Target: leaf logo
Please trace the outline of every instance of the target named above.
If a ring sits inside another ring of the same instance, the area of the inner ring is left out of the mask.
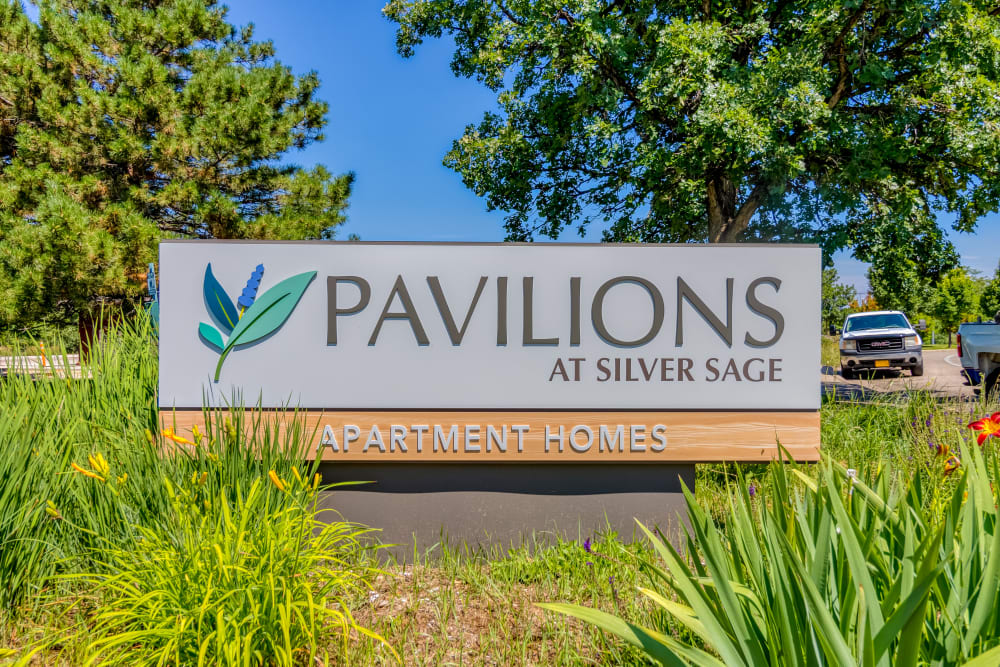
[[[218,382],[223,364],[228,356],[235,348],[255,342],[277,331],[289,317],[315,275],[315,271],[295,275],[278,283],[258,297],[258,292],[264,272],[264,265],[257,265],[235,305],[215,277],[210,262],[206,268],[203,291],[206,307],[219,328],[203,322],[199,323],[199,334],[206,343],[220,351],[220,356],[213,381]]]

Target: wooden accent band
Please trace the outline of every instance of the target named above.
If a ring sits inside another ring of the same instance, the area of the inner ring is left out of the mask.
[[[696,412],[642,412],[412,411],[330,411],[246,412],[244,428],[257,419],[284,430],[297,418],[310,439],[305,457],[314,458],[319,447],[324,461],[405,462],[492,462],[603,463],[626,462],[696,463],[705,462],[765,462],[779,457],[778,441],[797,462],[819,460],[820,412]],[[202,410],[160,410],[161,424],[190,439],[195,426],[206,432]],[[228,417],[227,411],[215,411],[213,420]],[[499,445],[506,433],[506,451]]]

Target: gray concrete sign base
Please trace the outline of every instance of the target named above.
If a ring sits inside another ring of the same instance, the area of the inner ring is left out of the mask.
[[[624,542],[642,538],[634,519],[650,527],[657,526],[666,534],[674,537],[686,510],[680,481],[693,490],[696,470],[693,464],[411,464],[326,463],[320,469],[325,483],[367,481],[374,483],[334,490],[322,499],[323,506],[337,510],[345,519],[379,529],[377,537],[382,543],[396,545],[389,550],[397,559],[410,561],[415,555],[434,558],[443,541],[453,548],[481,551],[548,544],[558,535],[566,539],[581,540],[596,533],[614,529]]]

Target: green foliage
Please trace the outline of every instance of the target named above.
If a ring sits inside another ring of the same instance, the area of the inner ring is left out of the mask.
[[[226,8],[210,0],[168,0],[151,4],[109,0],[41,0],[37,24],[30,20],[19,0],[0,0],[0,326],[46,319],[66,319],[100,299],[134,299],[143,293],[145,266],[156,258],[156,242],[163,237],[228,238],[329,238],[343,221],[353,175],[332,176],[322,165],[308,170],[283,162],[288,153],[321,140],[327,105],[314,98],[320,82],[314,72],[297,77],[276,59],[272,43],[255,41],[251,25],[240,29],[226,22]]]
[[[607,222],[605,238],[618,241],[818,240],[827,252],[852,245],[861,259],[879,262],[882,251],[895,248],[927,278],[953,267],[955,254],[937,226],[938,214],[951,214],[961,230],[973,230],[977,220],[1000,205],[1000,57],[1000,19],[991,3],[973,1],[839,2],[826,0],[792,3],[657,2],[390,0],[382,11],[397,24],[397,51],[409,57],[424,39],[450,36],[456,44],[451,66],[456,75],[476,79],[497,92],[499,108],[468,127],[444,159],[491,208],[507,211],[508,239],[525,240],[538,234],[556,237],[568,226],[582,230],[593,221]]]
[[[72,575],[71,580],[87,584],[99,601],[91,629],[92,664],[130,664],[134,659],[134,646],[141,645],[143,660],[156,664],[223,665],[264,664],[293,665],[321,660],[320,646],[330,632],[341,633],[345,650],[350,630],[374,636],[356,624],[346,610],[346,599],[365,588],[365,570],[357,566],[361,529],[339,521],[320,521],[315,486],[299,476],[275,482],[286,488],[287,499],[268,492],[258,478],[247,488],[204,493],[204,477],[195,476],[175,492],[167,482],[173,513],[170,529],[139,527],[136,544],[99,550],[102,572]]]
[[[772,463],[770,495],[766,503],[753,499],[742,476],[730,490],[727,521],[721,526],[687,493],[692,532],[686,538],[686,560],[672,545],[645,531],[662,565],[651,560],[642,563],[654,585],[639,590],[678,624],[697,636],[704,646],[680,641],[665,628],[646,628],[603,612],[575,605],[551,604],[543,606],[590,622],[642,649],[652,659],[664,665],[778,665],[853,664],[876,665],[957,664],[978,656],[977,664],[994,664],[1000,655],[1000,587],[1000,514],[991,480],[1000,475],[997,457],[970,444],[958,479],[930,483],[915,475],[903,486],[894,483],[890,468],[871,471],[868,484],[828,458],[821,464],[818,479],[780,463]]]
[[[905,249],[882,247],[872,251],[870,259],[875,260],[876,254],[879,258],[873,263],[868,272],[868,279],[871,296],[881,308],[902,311],[909,315],[930,309],[934,301],[933,281],[922,275],[915,262],[908,258]]]
[[[851,304],[856,298],[856,291],[852,286],[840,283],[836,269],[832,268],[823,269],[822,277],[821,300],[822,298],[821,311],[822,327],[824,331],[832,326],[840,328]]]
[[[54,371],[29,374],[14,366],[0,384],[0,588],[0,626],[60,604],[62,596],[83,602],[84,626],[47,632],[40,649],[52,643],[84,644],[94,661],[185,664],[209,663],[286,664],[317,653],[320,640],[334,630],[367,633],[346,613],[343,601],[374,573],[358,547],[359,527],[327,519],[316,505],[316,464],[302,464],[300,453],[305,434],[297,418],[281,429],[260,414],[247,420],[238,409],[231,420],[206,412],[206,433],[184,438],[158,428],[156,351],[149,321],[142,315],[135,321],[116,322],[93,346],[89,363],[77,370],[81,378],[66,377],[73,367],[56,355]],[[95,612],[85,607],[91,599],[100,602]]]
[[[872,295],[882,307],[902,311],[910,315],[930,307],[934,284],[948,272],[958,266],[959,257],[951,243],[945,240],[936,220],[929,212],[915,213],[914,218],[900,222],[893,219],[889,211],[884,211],[884,216],[857,230],[851,237],[856,257],[872,264],[867,275]]]
[[[980,312],[979,296],[980,286],[963,269],[956,269],[944,276],[935,289],[931,312],[949,334],[957,329],[961,322],[976,319]]]
[[[13,366],[0,384],[0,479],[4,480],[0,487],[0,614],[13,611],[23,602],[32,600],[56,570],[60,561],[84,552],[96,534],[125,539],[136,519],[162,515],[166,508],[162,494],[150,490],[163,484],[158,459],[144,433],[156,429],[155,391],[157,380],[155,353],[147,323],[143,319],[133,325],[125,325],[92,348],[92,366],[82,369],[82,379],[63,379],[73,368],[57,350],[48,350],[57,367],[52,375],[42,374],[37,379]],[[95,488],[93,483],[72,470],[71,463],[87,465],[89,456],[99,453],[114,466],[114,476],[129,476],[125,489]],[[70,530],[48,510],[73,517],[80,530]],[[122,494],[132,502],[122,503]],[[10,350],[16,358],[20,349]]]
[[[998,267],[992,279],[984,285],[983,291],[980,297],[980,310],[985,318],[992,319],[1000,312],[1000,267]]]

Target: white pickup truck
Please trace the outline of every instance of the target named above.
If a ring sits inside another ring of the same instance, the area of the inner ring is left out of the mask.
[[[841,375],[845,379],[854,379],[859,372],[885,368],[909,369],[913,377],[923,375],[922,341],[918,333],[903,313],[899,311],[878,311],[850,314],[845,321],[840,340]]]
[[[957,353],[961,364],[971,383],[976,385],[983,381],[983,391],[988,395],[996,389],[1000,378],[1000,323],[964,323],[959,325],[957,341]]]

